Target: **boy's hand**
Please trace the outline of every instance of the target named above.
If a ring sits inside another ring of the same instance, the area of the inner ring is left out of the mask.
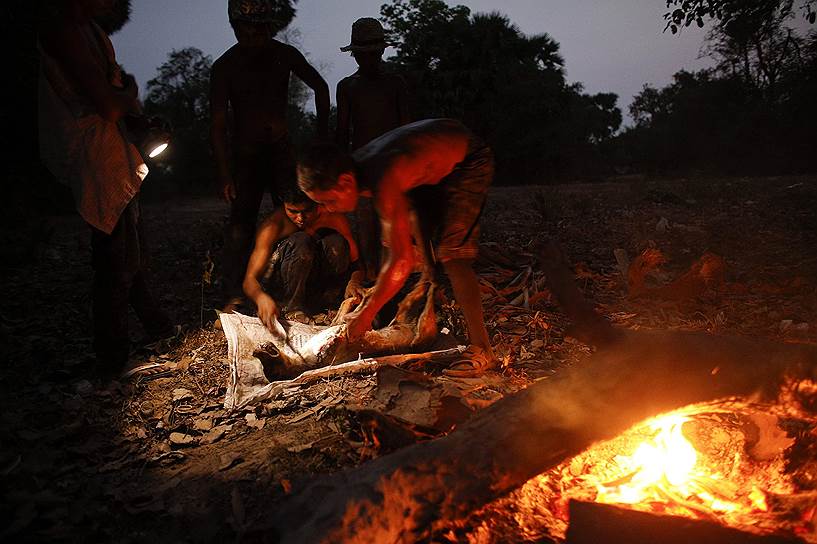
[[[348,314],[343,318],[347,326],[346,333],[349,339],[353,341],[363,336],[364,333],[372,329],[372,318],[368,317],[368,313],[364,312],[362,308]]]
[[[228,204],[236,199],[236,188],[235,184],[233,180],[230,176],[222,176],[220,182],[220,195]]]
[[[350,280],[346,287],[345,291],[344,298],[355,298],[357,303],[359,303],[365,295],[368,290],[359,283],[354,280]]]
[[[268,330],[274,331],[274,324],[278,317],[279,313],[279,309],[275,301],[268,295],[264,293],[261,293],[256,301],[258,317]]]

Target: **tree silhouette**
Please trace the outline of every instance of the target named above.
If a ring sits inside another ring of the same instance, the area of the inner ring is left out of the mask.
[[[786,71],[796,70],[802,59],[800,53],[803,42],[795,30],[786,25],[794,17],[789,4],[781,6],[770,3],[760,6],[751,3],[727,9],[728,16],[714,25],[707,37],[708,45],[707,51],[718,63],[718,68],[723,72],[740,77],[749,85],[759,90],[770,101],[776,100],[778,92],[777,83]]]
[[[676,73],[671,84],[659,89],[646,85],[634,99],[629,111],[636,125],[618,137],[616,142],[620,156],[629,157],[630,166],[662,173],[700,171],[721,174],[775,174],[813,172],[816,167],[812,159],[817,153],[817,107],[813,98],[817,93],[817,33],[802,38],[789,24],[798,18],[798,10],[813,24],[816,0],[667,0],[667,6],[676,8],[665,15],[667,27],[676,32],[696,21],[699,27],[711,22],[704,51],[717,62],[716,68],[693,73],[682,71]]]
[[[402,71],[412,75],[416,108],[420,117],[446,116],[460,119],[486,140],[494,148],[500,177],[512,182],[536,181],[576,172],[590,165],[599,165],[596,146],[600,142],[611,137],[621,123],[621,113],[615,105],[616,96],[612,94],[590,96],[582,94],[581,85],[567,85],[564,74],[564,59],[560,56],[558,43],[546,34],[526,36],[505,16],[497,12],[472,15],[464,5],[451,7],[440,0],[396,0],[381,7],[381,13],[391,40],[396,43],[397,55],[390,60]]]
[[[144,106],[147,114],[161,116],[171,123],[173,130],[172,144],[154,171],[154,177],[173,177],[181,188],[188,190],[196,186],[209,185],[211,170],[209,135],[209,76],[213,60],[197,48],[189,47],[169,52],[167,61],[158,67],[158,75],[147,83],[147,95]]]
[[[689,26],[694,22],[699,27],[703,27],[706,21],[715,20],[721,25],[729,25],[734,23],[741,25],[769,17],[773,13],[783,14],[787,16],[795,11],[795,0],[665,0],[667,8],[674,8],[663,15],[666,22],[665,30],[669,28],[674,35],[681,29]],[[815,4],[817,0],[799,0],[799,7],[804,17],[809,23],[814,24],[817,17],[815,10]]]

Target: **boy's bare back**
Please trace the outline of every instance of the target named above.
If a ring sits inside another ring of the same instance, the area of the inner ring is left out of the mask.
[[[362,187],[379,196],[395,192],[404,193],[421,185],[435,185],[448,175],[465,157],[468,149],[471,132],[459,122],[451,119],[428,119],[401,126],[370,142],[353,154]]]

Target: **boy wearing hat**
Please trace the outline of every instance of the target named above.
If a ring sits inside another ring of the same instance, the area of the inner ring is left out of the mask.
[[[251,247],[259,208],[265,192],[269,191],[274,203],[280,204],[280,189],[294,182],[294,159],[290,147],[286,117],[289,77],[293,73],[314,91],[319,138],[326,139],[329,105],[329,91],[326,82],[298,50],[272,38],[282,25],[276,19],[276,13],[268,0],[230,0],[228,6],[229,19],[238,42],[215,61],[211,74],[210,104],[211,112],[211,138],[222,196],[231,206],[229,223],[224,248],[224,310],[229,311],[240,301],[242,279]],[[234,161],[234,176],[228,165],[227,119],[229,106],[232,111],[232,153]]]
[[[379,137],[349,155],[335,146],[326,144],[315,146],[300,159],[297,170],[299,187],[313,200],[323,205],[331,212],[347,212],[355,209],[360,196],[372,196],[389,249],[389,255],[366,302],[346,317],[347,333],[353,340],[372,328],[373,319],[379,311],[402,287],[412,269],[414,254],[411,241],[411,192],[419,188],[434,191],[440,209],[432,215],[436,258],[441,263],[452,284],[454,295],[464,314],[471,346],[466,356],[469,367],[456,372],[460,375],[473,375],[495,366],[496,361],[484,323],[478,279],[471,265],[478,253],[478,223],[493,176],[494,164],[492,151],[461,123],[452,119],[428,119],[399,127]]]
[[[359,68],[355,73],[341,80],[337,86],[337,141],[342,149],[353,151],[386,132],[410,121],[406,91],[406,83],[400,75],[385,73],[382,66],[382,56],[387,45],[383,29],[379,21],[373,18],[360,18],[352,25],[351,44],[339,49],[344,52],[351,52]]]
[[[382,59],[385,48],[389,45],[386,41],[383,27],[376,18],[359,18],[352,26],[351,43],[339,50],[351,53],[359,67],[357,71],[339,82],[336,89],[337,115],[336,141],[343,151],[354,151],[379,136],[410,121],[406,83],[400,75],[387,73],[383,70]],[[358,208],[358,220],[364,264],[368,277],[373,279],[379,266],[378,259],[379,249],[376,216],[367,202]]]

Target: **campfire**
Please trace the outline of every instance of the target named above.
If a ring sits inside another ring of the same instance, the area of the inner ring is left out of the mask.
[[[817,500],[804,454],[814,448],[814,415],[795,408],[798,404],[789,396],[772,405],[760,405],[737,400],[697,404],[651,418],[632,427],[614,439],[599,443],[577,456],[530,480],[510,496],[490,504],[476,516],[483,528],[496,523],[496,517],[505,518],[500,524],[516,524],[521,541],[538,540],[545,537],[564,539],[570,520],[568,505],[572,501],[603,503],[643,512],[711,521],[743,531],[759,534],[783,533],[798,536],[809,542],[817,542],[813,517]],[[812,389],[812,384],[800,383],[798,389]]]
[[[545,248],[541,263],[552,290],[580,334],[597,348],[586,360],[492,404],[445,436],[403,448],[346,472],[311,482],[279,508],[269,526],[285,542],[467,541],[474,542],[628,542],[749,542],[749,536],[771,542],[817,542],[813,521],[817,498],[817,346],[688,331],[633,331],[610,326],[581,295],[556,250]]]

